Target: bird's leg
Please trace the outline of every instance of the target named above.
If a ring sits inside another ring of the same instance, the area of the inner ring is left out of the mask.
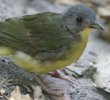
[[[57,96],[62,96],[66,93],[62,90],[64,89],[50,89],[47,85],[43,83],[41,79],[40,80],[39,76],[34,73],[33,74],[34,78],[36,82],[40,85],[43,90],[50,94]]]
[[[47,73],[53,77],[59,78],[65,80],[66,80],[72,83],[73,85],[74,81],[72,78],[71,78],[63,74],[60,70],[57,70],[55,71]]]

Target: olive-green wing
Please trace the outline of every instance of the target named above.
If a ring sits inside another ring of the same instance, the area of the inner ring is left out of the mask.
[[[13,48],[16,49],[20,50],[26,53],[28,53],[37,57],[39,58],[37,59],[46,59],[56,57],[56,53],[59,53],[61,49],[62,52],[62,47],[60,50],[60,47],[67,41],[65,41],[62,39],[66,37],[62,31],[62,27],[59,19],[59,15],[61,14],[53,13],[45,12],[47,13],[43,13],[31,15],[27,15],[20,18],[14,18],[8,19],[2,22],[0,22],[0,45],[5,45]]]
[[[31,15],[26,16],[22,17],[21,22],[22,20],[22,22],[28,30],[29,28],[30,30],[30,36],[33,41],[33,42],[37,42],[36,43],[32,43],[41,51],[42,50],[46,51],[44,50],[54,50],[58,48],[60,43],[61,42],[64,35],[63,36],[64,32],[62,31],[62,27],[60,21],[61,21],[60,19],[60,15],[59,13],[45,12],[46,13],[41,13],[33,16]]]
[[[26,28],[30,29],[30,36],[31,38],[27,41],[31,43],[29,44],[33,44],[33,47],[36,47],[34,55],[36,54],[36,58],[43,60],[58,58],[65,54],[66,53],[69,46],[69,43],[71,40],[69,35],[68,32],[66,32],[62,23],[61,16],[61,14],[60,13],[44,12],[46,13],[42,13],[32,16],[31,15],[25,16],[20,19],[25,26]]]

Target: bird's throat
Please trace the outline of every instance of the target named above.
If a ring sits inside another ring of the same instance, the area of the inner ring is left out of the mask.
[[[79,33],[81,34],[83,39],[86,38],[88,38],[89,33],[93,30],[91,28],[87,28],[85,29],[81,32]]]

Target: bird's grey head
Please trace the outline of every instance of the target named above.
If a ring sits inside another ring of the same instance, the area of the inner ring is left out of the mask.
[[[70,31],[74,33],[75,32],[79,32],[88,27],[97,28],[102,28],[97,22],[96,16],[95,12],[91,9],[87,7],[82,4],[78,4],[80,5],[76,5],[72,6],[68,9],[62,14],[63,21],[65,25]]]

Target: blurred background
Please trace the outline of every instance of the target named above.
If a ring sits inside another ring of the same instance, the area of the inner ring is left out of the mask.
[[[93,30],[90,34],[87,47],[80,59],[76,64],[73,64],[62,70],[65,74],[69,75],[76,78],[76,82],[77,86],[74,87],[71,94],[71,100],[110,100],[110,53],[110,0],[0,0],[0,21],[1,21],[7,18],[23,16],[24,15],[33,14],[43,12],[62,12],[66,9],[72,5],[74,5],[82,3],[89,7],[90,7],[95,10],[96,13],[100,23],[104,26],[106,30],[104,31],[97,30]],[[6,84],[5,86],[0,83],[0,88],[4,89],[4,88],[8,91],[10,91],[10,88],[11,88],[12,91],[14,89],[11,87],[9,88],[7,86],[10,84]],[[2,70],[0,72],[0,81],[3,82],[4,80],[4,74]],[[5,77],[9,77],[9,73],[5,73]],[[9,65],[5,65],[6,68],[5,71],[8,69]],[[1,66],[1,62],[0,64],[0,69],[4,68],[2,67]],[[52,100],[47,96],[48,99],[45,100],[51,100]],[[1,97],[3,99],[0,99],[1,100],[6,100]],[[45,99],[38,99],[39,100],[43,100]],[[26,90],[25,93],[27,93]],[[9,94],[9,92],[6,93]],[[34,99],[34,100],[38,100],[36,99]],[[7,88],[8,88],[8,90],[6,89]],[[0,94],[1,96],[1,91]]]

